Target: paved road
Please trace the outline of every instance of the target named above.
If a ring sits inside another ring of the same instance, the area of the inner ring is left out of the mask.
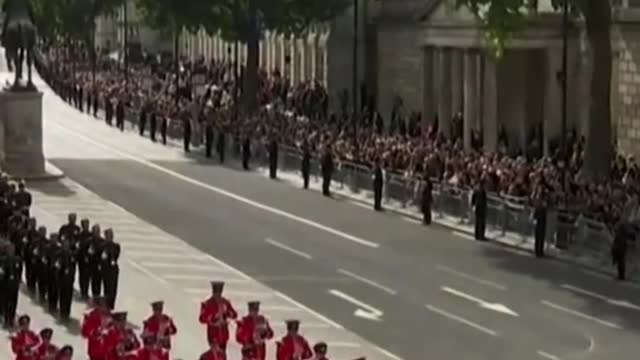
[[[224,167],[209,163],[196,156],[185,158],[177,149],[160,147],[130,133],[123,134],[77,112],[45,90],[45,144],[48,157],[69,176],[97,194],[207,253],[211,254],[341,324],[364,338],[404,359],[574,359],[634,359],[640,325],[640,290],[554,261],[539,261],[529,256],[482,244],[437,228],[425,228],[393,215],[375,213],[346,202],[331,200],[252,173],[244,173],[234,166]]]

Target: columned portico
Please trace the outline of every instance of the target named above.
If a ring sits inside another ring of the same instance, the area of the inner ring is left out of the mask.
[[[477,100],[479,96],[477,83],[478,79],[478,55],[476,50],[465,50],[463,55],[464,59],[464,71],[463,76],[464,80],[463,93],[464,102],[463,111],[463,141],[465,149],[471,149],[472,131],[477,124],[477,118],[480,111]]]
[[[445,134],[450,134],[450,124],[452,116],[452,92],[451,49],[449,48],[439,48],[438,51],[438,72],[437,70],[439,87],[438,102],[439,130]]]

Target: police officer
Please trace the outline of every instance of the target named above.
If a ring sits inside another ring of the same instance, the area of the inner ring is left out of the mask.
[[[146,103],[141,109],[140,111],[139,118],[139,125],[138,123],[139,132],[140,136],[144,136],[144,132],[146,127],[148,106]]]
[[[487,208],[487,196],[486,191],[484,185],[484,179],[481,179],[477,187],[472,196],[472,205],[475,211],[475,232],[474,230],[475,239],[482,241],[486,240],[485,235],[486,224]]]
[[[627,243],[627,239],[633,236],[629,225],[621,221],[616,227],[615,231],[615,235],[611,250],[612,260],[613,263],[617,268],[618,280],[626,280],[626,263]]]
[[[114,242],[114,236],[112,228],[104,231],[104,240],[105,242],[100,255],[100,265],[102,276],[105,297],[110,308],[114,309],[117,296],[119,273],[119,267],[118,262],[121,250],[120,245]]]
[[[79,83],[77,86],[77,94],[78,96],[77,105],[81,113],[82,111],[83,113],[84,105],[84,89]]]
[[[161,122],[160,127],[162,142],[163,145],[166,145],[167,143],[168,120],[169,119],[165,116],[161,116]]]
[[[94,88],[93,105],[93,116],[96,117],[99,109],[99,93],[96,88],[95,90]]]
[[[190,146],[191,142],[192,132],[191,122],[188,116],[185,116],[183,120],[183,143],[184,151],[187,153],[191,152],[190,151]]]
[[[125,108],[124,99],[120,98],[117,103],[116,106],[116,125],[119,130],[124,131],[125,112]]]
[[[223,164],[225,160],[226,140],[226,134],[224,129],[220,128],[217,135],[217,141],[216,148],[218,155],[219,160],[221,164]]]
[[[80,221],[81,229],[77,237],[76,246],[77,251],[76,254],[76,263],[78,264],[79,280],[79,285],[81,298],[85,301],[89,299],[89,288],[91,277],[91,258],[88,251],[92,238],[92,232],[91,232],[89,220],[85,218]]]
[[[155,111],[151,110],[150,115],[150,138],[152,142],[156,142],[157,121],[157,116]]]
[[[422,190],[422,194],[421,209],[423,216],[423,225],[430,225],[432,220],[433,185],[428,175],[425,175],[424,185]]]
[[[86,92],[86,110],[89,115],[91,112],[91,107],[93,103],[92,99],[93,95],[93,93],[91,90],[87,89]]]
[[[535,251],[535,256],[541,259],[544,255],[545,239],[546,232],[547,210],[546,206],[543,199],[538,198],[536,202],[533,215],[535,226],[535,243],[534,247]]]
[[[60,318],[64,320],[68,320],[70,315],[73,292],[73,287],[75,278],[76,264],[76,259],[69,240],[64,240],[59,255],[56,260],[56,274],[59,293],[59,303],[58,305]]]
[[[244,135],[244,137],[242,145],[242,165],[244,170],[249,170],[249,162],[251,155],[251,137],[249,131],[247,131]]]
[[[2,262],[3,268],[2,272],[4,275],[4,283],[2,287],[4,294],[4,307],[1,312],[2,312],[4,319],[4,325],[7,327],[13,327],[18,303],[18,296],[20,284],[22,278],[23,262],[19,256],[15,254],[15,247],[11,244],[7,244],[5,252],[6,256]]]
[[[207,158],[211,158],[212,154],[212,150],[214,137],[214,129],[212,121],[208,118],[206,122],[205,133],[205,154]]]
[[[384,176],[383,171],[380,165],[380,160],[376,160],[373,175],[373,181],[374,203],[374,211],[382,211],[382,196],[384,180]]]
[[[323,180],[322,185],[322,189],[323,195],[329,197],[330,195],[330,188],[332,175],[334,170],[334,166],[333,159],[330,146],[328,145],[324,153],[321,163],[321,168]]]
[[[110,126],[112,126],[113,112],[113,105],[112,100],[110,96],[105,96],[105,117],[106,123]]]
[[[90,276],[91,294],[94,298],[102,295],[102,276],[100,259],[102,248],[104,245],[104,240],[101,235],[101,229],[99,224],[94,224],[92,228],[92,233],[87,245],[87,252],[89,260],[89,270]]]
[[[49,242],[46,248],[45,253],[46,260],[44,262],[46,269],[47,295],[48,308],[50,313],[57,314],[58,310],[58,306],[60,286],[56,275],[59,269],[59,259],[61,255],[62,246],[60,241],[59,234],[55,233],[50,233]]]
[[[268,151],[269,155],[269,175],[271,179],[277,179],[278,159],[278,142],[276,137],[274,133],[271,138],[269,145]]]
[[[301,170],[303,181],[303,188],[308,190],[309,184],[311,164],[311,157],[310,148],[308,143],[305,138],[302,148],[303,154],[302,152]]]

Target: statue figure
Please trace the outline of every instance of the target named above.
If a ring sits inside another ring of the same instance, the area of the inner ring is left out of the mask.
[[[1,39],[2,44],[5,48],[5,55],[10,71],[15,71],[15,78],[10,91],[35,91],[36,89],[32,81],[33,50],[36,44],[36,30],[33,19],[33,10],[29,0],[5,0],[2,9],[4,16],[3,30]],[[23,65],[26,57],[27,65],[28,80],[26,86],[22,85]]]

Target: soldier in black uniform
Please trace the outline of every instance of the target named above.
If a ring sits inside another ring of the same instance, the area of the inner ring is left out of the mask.
[[[425,175],[425,179],[424,186],[422,192],[421,210],[423,215],[423,225],[430,225],[432,220],[432,214],[433,192],[433,185],[428,175]]]
[[[214,138],[214,127],[212,123],[208,118],[205,124],[205,154],[206,158],[211,158]]]
[[[73,293],[73,287],[75,278],[76,264],[75,254],[73,253],[69,239],[62,242],[62,246],[58,257],[56,261],[56,274],[59,293],[59,314],[61,319],[68,320],[70,315]]]
[[[100,264],[102,275],[105,296],[108,304],[111,309],[114,309],[117,296],[119,273],[119,267],[118,262],[121,250],[119,244],[115,243],[113,237],[114,237],[112,229],[104,230],[105,242],[100,255]]]
[[[482,241],[486,240],[485,233],[486,227],[487,205],[487,196],[486,191],[484,185],[484,179],[481,179],[477,187],[472,196],[472,200],[471,201],[475,211],[475,239]]]
[[[69,241],[72,248],[74,248],[77,237],[80,231],[80,227],[76,224],[77,220],[77,215],[74,213],[68,213],[68,223],[61,226],[58,232],[60,239],[64,241]]]
[[[125,106],[124,101],[121,97],[121,99],[118,99],[116,107],[116,125],[119,130],[124,131],[125,111]]]
[[[87,253],[89,258],[89,269],[90,275],[91,293],[94,298],[102,295],[102,279],[100,259],[101,252],[104,245],[104,240],[101,235],[100,225],[94,224],[92,228],[92,234],[88,243]]]
[[[538,198],[536,202],[533,215],[534,220],[535,224],[535,244],[534,248],[536,257],[541,258],[544,256],[545,241],[546,231],[547,209],[543,199]]]
[[[321,168],[323,180],[322,185],[322,191],[324,196],[330,196],[330,188],[332,176],[334,170],[334,166],[333,159],[330,147],[327,147],[323,156],[321,165],[322,169]]]
[[[22,277],[23,263],[21,258],[15,254],[15,249],[12,244],[8,244],[5,251],[6,255],[2,263],[2,271],[4,279],[4,283],[2,287],[4,294],[4,307],[1,312],[2,312],[4,319],[4,326],[8,328],[13,327],[18,303],[18,296],[20,284]]]
[[[152,110],[151,109],[150,116],[150,138],[152,142],[156,142],[157,119],[157,117],[156,113]]]
[[[161,132],[162,144],[165,145],[167,144],[167,137],[168,125],[168,121],[167,117],[163,116],[161,118],[160,130]]]
[[[38,297],[40,302],[44,303],[48,296],[48,277],[47,277],[49,269],[48,262],[48,250],[50,246],[50,240],[47,235],[47,227],[41,226],[38,231],[42,241],[38,241],[33,248],[32,254],[34,262],[34,269],[36,269],[36,277]]]
[[[113,106],[112,100],[110,96],[106,96],[105,99],[105,118],[107,125],[112,126],[113,112],[114,111]]]
[[[99,109],[99,95],[98,91],[94,89],[93,104],[93,116],[96,117]]]
[[[47,291],[42,288],[40,288],[39,283],[41,268],[41,255],[43,246],[46,240],[47,232],[46,227],[41,226],[34,231],[30,231],[29,236],[30,239],[26,251],[28,255],[25,258],[25,266],[27,287],[31,294],[35,295],[36,293],[40,293],[39,299],[42,301]],[[29,226],[37,226],[35,218],[31,218]]]
[[[31,216],[30,215],[30,208],[32,204],[32,196],[29,191],[26,190],[26,184],[23,179],[18,186],[18,192],[14,196],[15,202],[15,206],[20,210],[24,212],[27,217]]]
[[[268,149],[269,161],[269,176],[272,180],[277,178],[278,160],[278,142],[275,134],[273,134],[270,141]]]
[[[80,85],[77,86],[78,103],[77,105],[81,113],[82,111],[83,113],[84,103],[84,88]]]
[[[93,103],[92,99],[93,93],[92,91],[88,90],[86,92],[86,110],[88,114],[91,114],[91,107]]]
[[[219,160],[221,164],[223,164],[225,160],[226,138],[225,130],[221,127],[218,132],[216,148],[218,155]]]
[[[183,120],[183,143],[184,151],[189,154],[190,150],[191,139],[192,133],[191,122],[187,115]]]
[[[58,305],[60,286],[56,275],[59,269],[59,260],[61,252],[61,246],[59,234],[51,232],[48,245],[46,249],[46,260],[45,264],[46,268],[47,294],[48,309],[51,314],[57,314],[58,310]]]
[[[6,197],[0,197],[0,236],[7,236],[8,230],[8,220],[13,214],[12,206],[11,205]]]
[[[36,286],[34,274],[32,266],[32,250],[34,242],[38,240],[37,221],[35,218],[28,218],[25,233],[25,239],[23,249],[22,257],[24,262],[25,272],[25,282],[27,286],[28,291],[33,295],[36,291]]]
[[[374,203],[374,211],[382,211],[382,197],[384,180],[383,176],[383,172],[378,159],[375,164],[373,175],[373,181]]]
[[[311,157],[310,148],[306,138],[302,146],[302,152],[303,150],[301,165],[301,170],[303,181],[303,188],[308,190],[309,184],[311,165]]]
[[[77,237],[76,246],[76,262],[78,265],[79,279],[79,285],[81,298],[85,301],[89,299],[89,288],[91,277],[91,258],[88,252],[92,237],[89,220],[87,219],[81,219],[81,229]]]
[[[140,136],[144,136],[147,120],[148,105],[146,103],[141,109],[139,116],[139,121],[138,125],[139,131]]]
[[[244,135],[244,137],[242,145],[242,165],[244,170],[249,170],[249,162],[251,155],[251,137],[249,132],[247,131]]]

